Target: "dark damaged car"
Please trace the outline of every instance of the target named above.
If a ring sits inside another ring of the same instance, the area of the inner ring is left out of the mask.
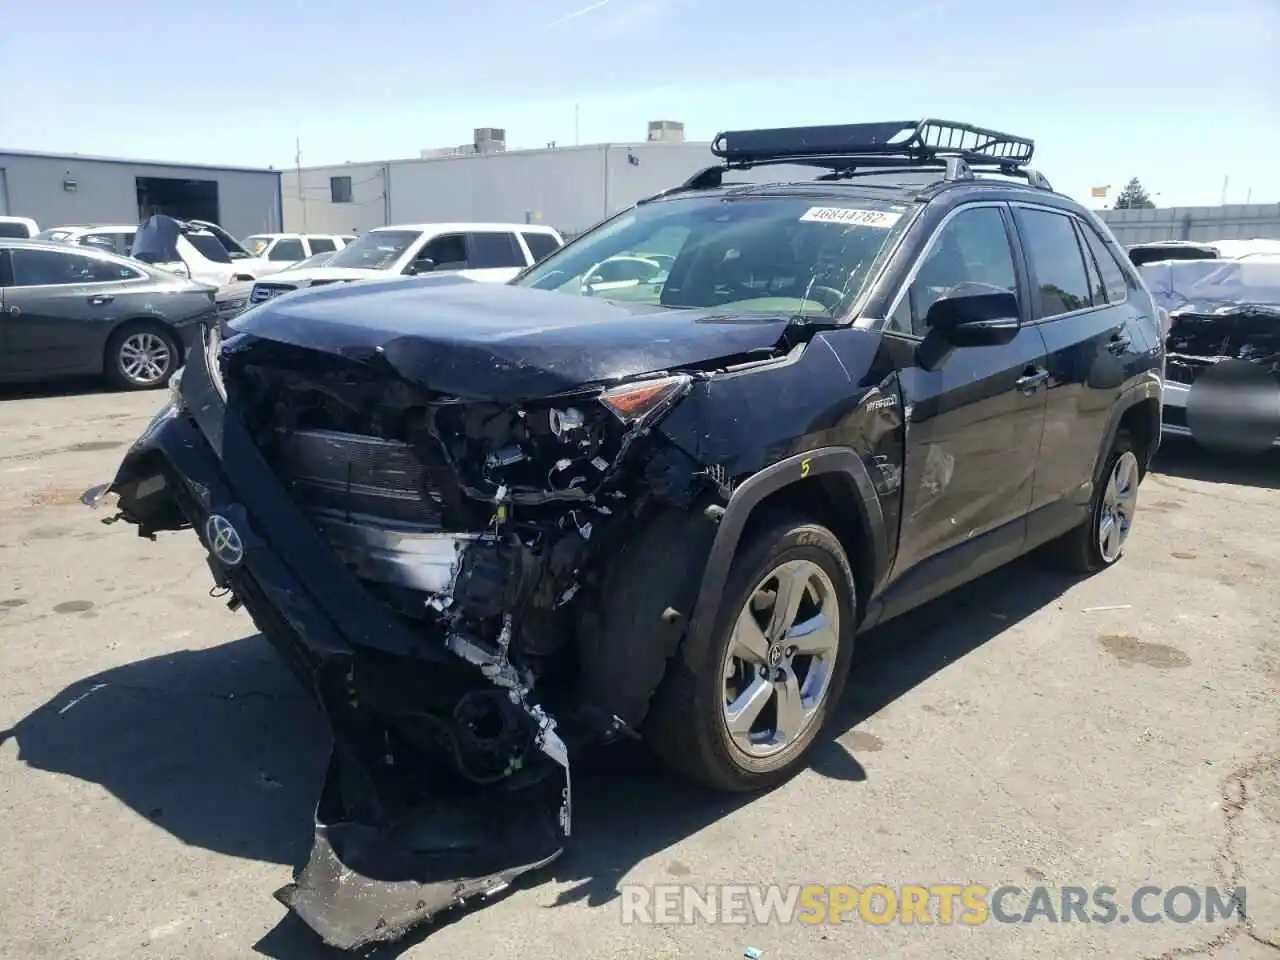
[[[390,938],[453,904],[488,895],[560,854],[571,831],[570,765],[583,750],[638,734],[675,769],[721,790],[765,789],[799,770],[846,682],[855,635],[1043,544],[1074,568],[1091,572],[1118,561],[1133,521],[1139,482],[1158,443],[1162,351],[1153,302],[1120,248],[1095,218],[1027,167],[1032,141],[965,125],[930,121],[722,134],[716,149],[725,162],[610,219],[505,285],[416,277],[297,292],[251,309],[192,349],[174,396],[128,453],[113,482],[85,497],[118,496],[119,515],[145,536],[190,527],[204,543],[213,579],[234,607],[243,605],[323,707],[335,739],[309,861],[278,896],[331,944],[347,948]],[[817,180],[735,184],[737,168],[810,164]],[[639,260],[659,266],[631,278],[602,264]]]

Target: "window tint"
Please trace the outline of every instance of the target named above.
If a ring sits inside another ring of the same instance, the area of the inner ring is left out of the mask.
[[[1064,215],[1036,210],[1023,209],[1018,212],[1024,241],[1037,291],[1036,296],[1041,317],[1050,317],[1091,306],[1093,302],[1083,256],[1070,218]]]
[[[524,256],[517,243],[514,233],[469,233],[470,245],[470,254],[469,261],[471,269],[526,267]]]
[[[975,207],[956,214],[942,229],[935,239],[909,288],[890,321],[890,328],[922,337],[927,333],[925,318],[932,304],[953,289],[965,284],[977,284],[1016,294],[1016,274],[1007,232],[1000,209],[995,207]]]
[[[522,234],[535,263],[543,259],[559,249],[559,245],[554,237],[548,234],[527,232]]]
[[[108,282],[141,278],[142,274],[126,265],[78,254],[44,250],[14,249],[10,252],[15,286],[62,285]]]
[[[336,249],[336,244],[334,240],[329,238],[315,237],[309,238],[309,243],[312,253],[330,252]]]
[[[296,262],[305,258],[307,254],[301,240],[296,238],[286,238],[278,240],[268,253],[267,260],[274,261]]]
[[[230,256],[223,245],[210,233],[202,232],[200,233],[188,233],[184,235],[187,240],[204,258],[213,262],[227,264],[231,262]]]
[[[1119,303],[1127,300],[1129,284],[1125,273],[1112,252],[1093,229],[1085,224],[1078,224],[1078,228],[1085,240],[1099,269],[1105,298],[1108,303]]]
[[[424,246],[415,257],[416,261],[429,259],[434,262],[432,269],[438,271],[468,269],[466,240],[463,234],[449,234],[435,237]]]
[[[352,178],[349,176],[334,176],[330,178],[331,202],[336,203],[349,203],[353,202],[352,193]]]

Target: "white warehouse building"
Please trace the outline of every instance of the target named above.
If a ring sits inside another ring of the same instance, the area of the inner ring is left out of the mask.
[[[43,229],[66,225],[133,224],[159,212],[183,219],[200,219],[218,223],[235,236],[278,231],[282,221],[280,172],[272,169],[177,164],[86,156],[0,150],[0,214],[32,218]]]
[[[460,147],[423,151],[418,158],[303,168],[282,173],[285,230],[303,232],[358,233],[381,225],[438,222],[478,221],[544,224],[572,236],[644,197],[676,185],[715,161],[706,142],[685,142],[682,124],[669,121],[650,122],[647,138],[638,142],[507,150],[503,129],[477,128],[473,143]]]

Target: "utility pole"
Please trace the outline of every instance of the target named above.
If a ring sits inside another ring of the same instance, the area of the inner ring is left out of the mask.
[[[1224,176],[1221,196],[1220,201],[1221,205],[1226,205],[1227,201],[1229,181],[1229,176]]]
[[[302,178],[300,135],[295,142],[296,149],[295,154],[295,171],[297,183],[297,187],[298,199],[302,210],[302,214],[304,233],[309,232],[308,227],[307,205],[305,199]],[[283,230],[283,223],[281,227]]]
[[[580,145],[580,105],[576,103],[574,108],[575,114],[574,122],[575,126],[575,146]]]

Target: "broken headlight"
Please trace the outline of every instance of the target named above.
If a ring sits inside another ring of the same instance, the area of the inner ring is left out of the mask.
[[[599,401],[624,423],[630,424],[649,419],[667,408],[685,393],[692,381],[690,376],[682,374],[630,382],[604,391],[599,397]]]

